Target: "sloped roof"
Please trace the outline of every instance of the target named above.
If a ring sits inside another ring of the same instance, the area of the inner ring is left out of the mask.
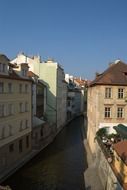
[[[31,71],[28,71],[27,74],[28,77],[38,77],[38,78],[40,77]]]
[[[85,82],[87,81],[79,78],[76,78],[73,80],[81,86],[85,86],[87,82]]]
[[[127,64],[126,64],[119,60],[119,61],[116,62],[110,65],[109,68],[102,73],[98,75],[95,79],[95,80],[92,81],[89,86],[102,85],[127,85]]]
[[[113,145],[114,150],[116,151],[119,156],[127,166],[127,139],[126,141],[124,140],[122,141],[121,141]]]
[[[0,78],[4,78],[8,79],[17,80],[30,81],[32,80],[30,79],[28,79],[20,77],[13,69],[12,71],[7,74],[9,75],[0,74]]]
[[[9,63],[10,60],[9,59],[6,55],[2,54],[0,54],[0,62],[3,63]]]

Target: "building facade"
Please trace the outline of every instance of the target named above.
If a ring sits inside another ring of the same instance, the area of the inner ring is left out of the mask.
[[[0,55],[0,174],[4,173],[5,170],[10,168],[17,162],[23,158],[28,155],[31,150],[31,86],[32,82],[28,78],[24,76],[22,77],[15,72],[14,69],[14,64],[13,67],[10,63],[8,58],[4,55]]]
[[[39,79],[44,81],[46,86],[47,86],[47,93],[46,110],[46,114],[45,116],[49,123],[52,125],[56,126],[56,130],[62,126],[66,123],[66,99],[67,91],[66,84],[64,81],[64,71],[62,67],[56,62],[52,60],[49,60],[45,62],[42,62],[39,56],[34,56],[30,58],[22,53],[16,57],[16,58],[11,61],[11,63],[15,64],[20,64],[20,63],[25,61],[29,66],[31,71],[35,73],[35,74],[39,76]]]
[[[118,60],[111,65],[110,65],[108,69],[103,72],[103,73],[96,76],[96,79],[91,82],[88,89],[87,111],[88,124],[87,133],[87,137],[92,153],[96,153],[95,139],[97,130],[104,127],[105,127],[109,133],[114,133],[114,131],[113,126],[117,126],[120,123],[127,125],[127,114],[126,116],[127,110],[127,65],[119,60]]]

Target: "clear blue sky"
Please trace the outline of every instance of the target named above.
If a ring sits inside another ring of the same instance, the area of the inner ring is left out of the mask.
[[[127,63],[127,0],[0,0],[0,52],[6,54],[11,59],[15,57],[18,52],[22,51],[29,55],[40,54],[43,60],[47,59],[49,57],[53,58],[63,66],[65,72],[77,76],[81,76],[89,79],[93,79],[96,71],[101,72],[108,67],[108,63],[113,61],[118,58]]]

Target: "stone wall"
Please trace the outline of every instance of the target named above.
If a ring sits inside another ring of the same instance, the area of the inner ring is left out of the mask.
[[[96,157],[96,164],[100,178],[103,186],[105,190],[123,190],[122,186],[119,183],[110,165],[105,157],[105,156],[97,142],[96,143],[97,150]]]

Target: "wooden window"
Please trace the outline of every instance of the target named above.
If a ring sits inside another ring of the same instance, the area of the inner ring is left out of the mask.
[[[123,99],[124,97],[124,89],[123,88],[119,88],[118,91],[118,99]]]
[[[105,107],[105,113],[104,114],[105,118],[111,118],[111,107]]]
[[[118,107],[117,110],[117,118],[123,118],[124,114],[124,108],[122,107]]]
[[[112,96],[112,89],[110,88],[105,88],[105,98],[111,98]]]

